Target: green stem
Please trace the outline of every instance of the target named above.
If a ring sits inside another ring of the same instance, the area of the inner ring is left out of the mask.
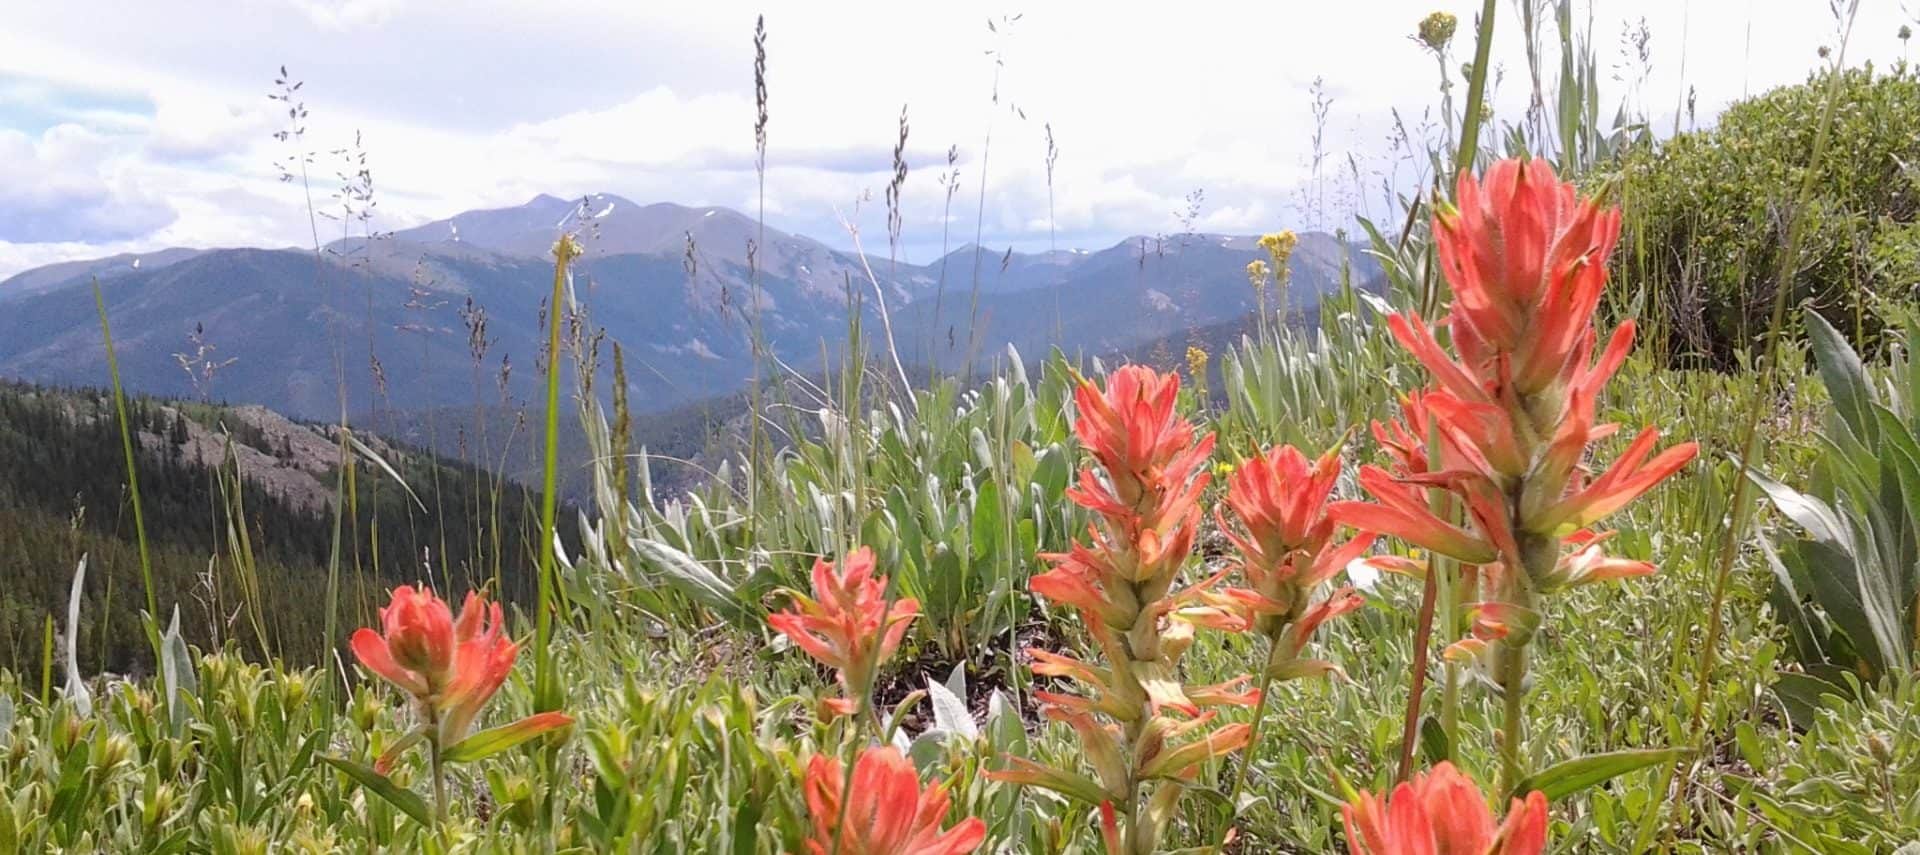
[[[1245,783],[1248,771],[1256,755],[1262,731],[1262,724],[1269,697],[1273,669],[1278,663],[1281,646],[1277,634],[1268,638],[1268,653],[1257,684],[1258,698],[1252,714],[1248,744],[1242,753],[1242,761],[1238,765],[1227,803],[1229,807],[1229,820],[1222,829],[1212,849],[1213,855],[1220,855],[1234,826],[1233,819],[1238,817],[1238,800]]]
[[[1454,162],[1454,177],[1456,184],[1460,175],[1471,169],[1478,151],[1477,139],[1479,131],[1496,9],[1496,0],[1484,0],[1478,23],[1475,54],[1463,116],[1461,135],[1458,152]]]
[[[1498,794],[1510,794],[1527,776],[1525,756],[1526,714],[1525,703],[1525,681],[1529,660],[1529,646],[1537,627],[1536,601],[1532,581],[1551,572],[1558,558],[1558,539],[1545,535],[1525,533],[1519,538],[1523,566],[1508,569],[1502,599],[1519,613],[1510,617],[1508,636],[1499,642],[1497,679],[1501,689],[1503,703],[1499,751],[1502,769],[1499,781]]]
[[[1448,735],[1447,748],[1449,761],[1457,761],[1458,727],[1458,716],[1461,682],[1461,669],[1455,662],[1447,661],[1444,665],[1444,675],[1440,718],[1442,730]]]
[[[1150,855],[1154,841],[1148,840],[1143,821],[1146,812],[1140,796],[1140,781],[1137,775],[1137,769],[1128,769],[1127,790],[1120,806],[1125,812],[1126,818],[1120,829],[1121,851]],[[1140,742],[1143,730],[1148,718],[1142,717],[1124,725],[1126,740],[1124,749],[1129,757],[1136,756],[1135,748]]]
[[[443,765],[442,750],[437,735],[429,738],[428,743],[430,766],[433,782],[436,820],[443,826],[448,820],[448,800]]]
[[[130,497],[149,619],[156,622],[160,620],[155,585],[152,574],[147,534],[145,529],[133,443],[104,297],[98,279],[94,278],[93,289],[111,381],[126,467]]]
[[[1503,717],[1499,750],[1502,768],[1497,793],[1511,793],[1527,775],[1523,758],[1525,734],[1525,698],[1524,680],[1528,663],[1528,643],[1504,641],[1500,644],[1499,679],[1503,696]]]
[[[566,310],[569,267],[579,248],[570,235],[564,233],[555,246],[555,273],[548,309],[545,432],[541,513],[541,540],[537,585],[535,653],[534,707],[537,712],[556,711],[562,706],[562,692],[555,670],[551,646],[556,574],[555,535],[557,508],[557,482],[562,314]],[[542,832],[551,828],[557,800],[553,796],[559,773],[558,745],[550,745],[543,759],[545,790],[536,821]]]

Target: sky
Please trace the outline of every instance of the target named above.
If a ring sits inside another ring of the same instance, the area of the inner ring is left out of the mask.
[[[392,231],[474,208],[516,206],[539,194],[615,193],[635,201],[758,210],[752,37],[756,15],[766,11],[769,118],[764,203],[769,225],[845,247],[887,252],[885,194],[902,107],[909,118],[900,254],[921,261],[981,237],[988,246],[1103,248],[1129,236],[1191,230],[1242,233],[1335,226],[1388,211],[1383,185],[1417,185],[1420,165],[1391,144],[1397,115],[1419,148],[1438,103],[1439,64],[1410,37],[1421,18],[1438,9],[1459,16],[1450,70],[1469,58],[1478,1],[1408,0],[1132,3],[1116,2],[763,4],[460,0],[160,0],[150,3],[17,0],[0,32],[0,278],[41,264],[173,246],[307,246],[339,236],[343,160],[358,153],[374,180],[368,228]],[[1838,21],[1825,0],[1575,0],[1578,25],[1590,28],[1603,82],[1603,113],[1631,98],[1666,131],[1691,88],[1699,124],[1742,96],[1806,79],[1821,46],[1840,45]],[[1899,0],[1861,0],[1845,61],[1883,66],[1904,56],[1898,28],[1915,20]],[[1511,121],[1523,111],[1529,91],[1516,0],[1497,2],[1495,114]],[[283,65],[306,117],[290,124],[286,102],[269,99]],[[1630,35],[1649,32],[1643,64]],[[305,160],[307,181],[282,179]]]

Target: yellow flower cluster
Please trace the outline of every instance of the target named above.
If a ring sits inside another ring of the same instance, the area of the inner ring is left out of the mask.
[[[1454,34],[1457,26],[1457,17],[1447,12],[1436,11],[1422,20],[1418,26],[1417,37],[1422,44],[1438,54],[1447,46]]]
[[[1209,354],[1202,348],[1195,346],[1189,346],[1185,353],[1190,378],[1197,384],[1204,384],[1207,368],[1209,361]]]
[[[1297,235],[1290,229],[1279,232],[1265,235],[1258,239],[1258,246],[1267,252],[1271,260],[1273,274],[1283,283],[1288,277],[1290,257],[1297,247],[1299,242]]]
[[[1263,260],[1256,259],[1248,264],[1246,270],[1251,287],[1257,292],[1263,290],[1270,281],[1271,273],[1267,263]]]

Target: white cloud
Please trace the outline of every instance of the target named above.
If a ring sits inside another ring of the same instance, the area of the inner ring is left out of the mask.
[[[637,200],[755,208],[751,32],[756,8],[731,0],[676,5],[562,0],[535,9],[505,0],[252,0],[186,0],[166,8],[92,1],[93,9],[27,8],[0,35],[0,127],[18,102],[79,130],[0,129],[10,164],[1,163],[0,277],[33,263],[137,247],[310,243],[303,190],[280,182],[272,163],[295,150],[269,136],[281,124],[265,95],[280,64],[290,66],[311,111],[303,147],[322,153],[309,169],[317,204],[329,206],[336,162],[326,153],[361,136],[375,176],[382,228],[402,227],[474,207],[518,204],[538,193],[614,192]],[[1434,60],[1406,37],[1435,5],[1460,15],[1457,54],[1466,52],[1477,1],[1397,0],[1368,4],[1190,4],[1173,9],[1078,2],[1045,3],[996,35],[984,23],[999,11],[971,2],[918,8],[868,0],[802,12],[768,11],[770,114],[766,208],[775,226],[846,244],[837,217],[869,190],[858,220],[869,249],[884,241],[883,190],[901,104],[910,106],[912,173],[903,192],[909,257],[931,258],[947,225],[953,247],[974,239],[976,210],[988,243],[1045,247],[1050,224],[1061,246],[1104,246],[1130,234],[1172,232],[1189,191],[1206,191],[1197,228],[1249,232],[1338,222],[1352,208],[1383,210],[1382,182],[1417,183],[1418,159],[1396,159],[1388,144],[1396,109],[1414,131],[1437,98]],[[1649,73],[1635,91],[1664,124],[1692,85],[1704,116],[1741,95],[1805,77],[1819,45],[1837,43],[1823,3],[1600,1],[1591,21],[1603,77],[1620,65],[1622,25],[1645,18],[1652,35]],[[1517,117],[1528,97],[1513,5],[1501,3],[1496,37],[1497,111]],[[1849,60],[1897,58],[1899,10],[1883,3],[1862,8]],[[1310,85],[1319,77],[1332,100],[1315,181]],[[960,189],[950,208],[937,181],[948,145],[960,147]],[[1044,127],[1050,123],[1059,146],[1049,219]],[[53,220],[48,199],[87,199],[93,213]],[[118,93],[101,104],[72,105],[71,91]],[[998,104],[990,98],[996,68],[986,50],[1001,51]],[[1607,113],[1628,84],[1606,79]]]
[[[389,21],[400,8],[400,0],[288,0],[289,5],[303,13],[316,26],[324,30],[343,31],[366,27],[376,27]]]
[[[76,124],[59,124],[35,138],[18,131],[0,129],[0,240],[27,243],[63,241],[89,242],[117,240],[145,236],[174,222],[175,210],[127,174],[134,165],[118,152],[112,139]]]

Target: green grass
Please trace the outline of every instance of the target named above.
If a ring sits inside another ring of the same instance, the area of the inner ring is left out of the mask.
[[[0,679],[0,851],[258,851],[267,840],[298,849],[447,847],[451,851],[576,848],[622,851],[784,851],[805,835],[798,774],[807,753],[834,749],[834,732],[814,722],[813,701],[834,691],[804,656],[773,642],[755,620],[715,621],[709,610],[663,611],[659,593],[588,551],[559,570],[568,585],[597,578],[596,603],[554,621],[551,654],[579,727],[551,766],[526,750],[454,773],[453,822],[432,833],[315,760],[319,753],[365,759],[403,731],[409,714],[390,690],[355,680],[332,745],[319,745],[323,672],[257,666],[218,651],[200,660],[179,729],[166,727],[154,686],[120,682],[97,691],[93,718]],[[1647,580],[1585,589],[1555,602],[1550,633],[1537,644],[1530,753],[1538,765],[1594,751],[1684,744],[1722,517],[1736,468],[1723,460],[1742,417],[1758,404],[1773,414],[1755,465],[1794,479],[1818,450],[1813,432],[1825,395],[1810,376],[1779,401],[1751,401],[1757,385],[1740,376],[1667,370],[1637,359],[1616,382],[1603,417],[1632,424],[1650,421],[1709,443],[1700,463],[1635,506],[1620,519],[1620,551],[1657,560],[1662,573]],[[1781,668],[1782,632],[1764,605],[1770,577],[1753,548],[1737,555],[1704,716],[1709,754],[1698,759],[1684,821],[1656,786],[1660,770],[1642,770],[1554,804],[1555,838],[1566,851],[1629,851],[1635,828],[1648,821],[1673,851],[1794,851],[1796,839],[1833,852],[1856,840],[1869,852],[1920,833],[1920,745],[1912,685],[1868,692],[1866,703],[1831,702],[1808,732],[1790,729],[1768,687]],[[1348,681],[1284,683],[1268,710],[1267,736],[1251,768],[1241,834],[1256,851],[1319,851],[1339,845],[1335,775],[1365,787],[1387,784],[1395,762],[1418,586],[1392,577],[1381,581],[1365,610],[1324,632],[1322,654],[1344,665]],[[927,775],[954,779],[957,811],[986,816],[993,839],[1027,852],[1094,845],[1084,810],[978,778],[994,747],[959,740],[934,753]],[[1253,639],[1208,633],[1186,661],[1196,681],[1244,671],[1257,652]],[[1458,740],[1468,768],[1491,768],[1495,705],[1486,691],[1469,687]],[[946,678],[945,667],[917,667],[920,656],[951,661],[938,621],[925,622],[884,682],[910,687]],[[1003,636],[987,636],[970,647],[977,690],[1009,683]],[[496,723],[535,710],[531,668],[524,662],[488,715]],[[1030,756],[1070,756],[1075,746],[1065,728],[1028,724],[1016,729]],[[1175,839],[1200,846],[1218,820],[1193,796]],[[924,464],[962,472],[976,463],[930,451]],[[396,784],[423,785],[423,759],[395,771]],[[960,511],[970,498],[964,488],[927,499]],[[1329,421],[1301,440],[1328,443],[1345,428]],[[888,488],[875,485],[863,505],[881,514]],[[776,538],[797,522],[770,517],[761,530]],[[816,505],[791,501],[781,513],[805,519]],[[540,823],[543,793],[552,793],[552,830]],[[1349,456],[1371,457],[1371,441],[1358,440]],[[930,721],[924,702],[911,721]]]
[[[557,505],[562,359],[573,357],[576,377],[595,377],[591,348],[563,339],[562,311],[577,319],[563,261],[556,269],[549,314],[538,553],[508,575],[536,573],[537,591],[512,628],[524,655],[479,727],[557,708],[576,718],[572,735],[451,769],[450,819],[431,825],[396,807],[432,787],[427,758],[413,751],[373,790],[325,760],[368,763],[417,723],[402,696],[346,664],[310,669],[250,660],[238,642],[194,651],[146,624],[169,683],[94,680],[92,712],[83,716],[50,674],[0,674],[0,852],[782,852],[799,850],[810,828],[800,778],[808,757],[860,748],[854,727],[818,714],[838,690],[824,671],[764,625],[817,558],[872,545],[894,596],[915,596],[923,613],[875,688],[884,719],[899,724],[923,779],[950,787],[952,816],[984,819],[991,852],[1098,852],[1097,816],[1084,805],[987,779],[1005,753],[1071,765],[1081,750],[1069,729],[1037,717],[1022,647],[1081,645],[1075,621],[1027,593],[1027,579],[1084,530],[1089,518],[1064,495],[1084,456],[1070,432],[1072,382],[1103,367],[1009,354],[984,376],[933,379],[923,390],[892,387],[857,357],[821,378],[781,375],[776,403],[753,396],[746,447],[685,494],[657,492],[647,456],[625,457],[630,415],[584,389],[575,402],[591,463],[591,505],[572,521]],[[1729,371],[1688,370],[1661,346],[1635,356],[1609,387],[1599,415],[1627,428],[1595,451],[1609,461],[1641,424],[1702,445],[1699,460],[1612,519],[1612,553],[1656,562],[1658,575],[1558,595],[1533,646],[1523,765],[1534,770],[1597,752],[1678,748],[1686,758],[1637,769],[1553,800],[1553,852],[1888,852],[1920,839],[1920,678],[1899,673],[1822,698],[1793,722],[1775,684],[1803,667],[1770,600],[1775,583],[1760,542],[1795,531],[1747,487],[1741,464],[1813,493],[1832,400],[1786,324],[1782,289],[1760,375],[1751,339],[1727,340]],[[1194,782],[1169,835],[1170,847],[1210,846],[1233,814],[1242,852],[1319,852],[1342,848],[1342,788],[1384,789],[1397,774],[1422,592],[1416,582],[1381,578],[1360,611],[1323,629],[1315,655],[1340,664],[1343,678],[1278,683],[1247,769],[1240,805],[1228,805],[1234,767],[1217,761]],[[1421,384],[1421,370],[1385,335],[1382,312],[1419,306],[1431,318],[1446,300],[1425,229],[1431,210],[1424,192],[1369,236],[1389,275],[1383,298],[1347,290],[1324,301],[1313,333],[1269,327],[1216,357],[1218,389],[1182,399],[1184,413],[1220,439],[1214,463],[1228,465],[1280,441],[1320,450],[1344,440],[1347,473],[1380,454],[1365,425],[1394,412],[1397,393]],[[1512,133],[1578,179],[1603,181],[1629,144],[1599,131],[1592,51],[1557,2],[1564,67],[1557,120]],[[1460,150],[1425,153],[1442,175],[1487,158],[1510,131],[1477,110],[1499,3],[1486,2],[1463,111],[1443,117]],[[1450,752],[1490,784],[1502,709],[1486,678],[1468,678]],[[1187,683],[1214,683],[1257,667],[1257,638],[1204,632],[1182,661]],[[1666,332],[1693,321],[1678,302],[1639,296],[1618,287],[1608,310]],[[1220,539],[1207,520],[1197,553],[1220,562]],[[1879,385],[1910,380],[1871,360],[1863,370]],[[848,354],[862,354],[858,312],[850,318]],[[932,702],[952,685],[969,710]],[[1893,353],[1919,346],[1888,325]],[[1359,497],[1350,473],[1338,497]]]

